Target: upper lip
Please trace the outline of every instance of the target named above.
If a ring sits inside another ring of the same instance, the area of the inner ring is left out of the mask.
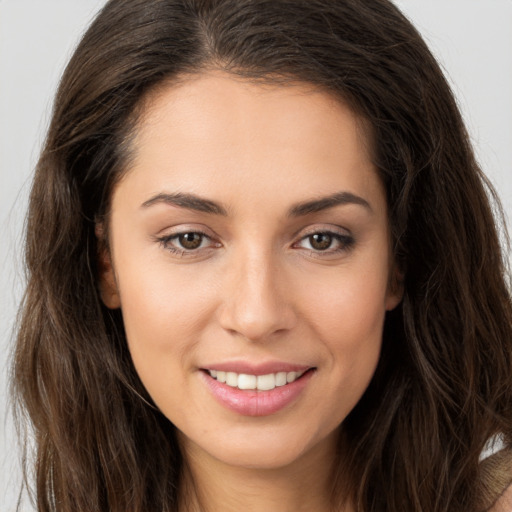
[[[240,374],[256,375],[254,376],[283,372],[304,372],[313,367],[312,366],[285,362],[272,361],[256,364],[244,361],[229,361],[209,364],[200,368],[204,370],[215,370],[227,372],[232,372]]]

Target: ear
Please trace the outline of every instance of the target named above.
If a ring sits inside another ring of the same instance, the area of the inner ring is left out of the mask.
[[[98,287],[101,299],[105,306],[110,309],[117,309],[121,307],[121,303],[110,252],[105,237],[103,224],[97,223],[95,227],[95,232],[98,242],[97,260],[98,266]]]
[[[390,272],[390,276],[387,293],[386,300],[386,310],[389,311],[393,310],[401,301],[403,297],[404,291],[404,275],[402,271],[398,268],[396,264],[393,264]]]

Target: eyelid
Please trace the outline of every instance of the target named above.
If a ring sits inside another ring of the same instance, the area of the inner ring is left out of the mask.
[[[353,247],[355,243],[355,239],[351,233],[346,229],[339,226],[327,225],[316,225],[308,228],[297,234],[291,248],[307,251],[308,255],[315,258],[322,258],[326,259],[335,257],[339,257],[345,253],[349,252]],[[333,249],[329,248],[324,250],[314,249],[310,249],[299,246],[303,241],[316,234],[325,234],[330,235],[335,238],[340,247]]]
[[[193,257],[198,255],[206,250],[221,246],[221,243],[214,240],[217,238],[215,234],[212,234],[210,229],[208,229],[203,226],[185,225],[181,224],[173,227],[171,231],[166,230],[162,230],[163,234],[158,234],[153,237],[155,241],[159,243],[164,249],[176,255],[187,257]],[[182,235],[189,234],[192,233],[198,234],[212,242],[208,247],[200,247],[196,249],[190,249],[175,247],[171,245],[171,241]]]
[[[169,237],[174,236],[185,233],[190,233],[195,232],[203,234],[211,238],[215,238],[216,236],[214,232],[209,228],[203,224],[187,223],[182,223],[174,225],[170,226],[167,226],[154,235],[155,238]]]
[[[340,226],[329,224],[319,224],[317,225],[311,226],[297,232],[294,238],[302,238],[313,235],[319,233],[330,233],[342,236],[352,236],[349,230]]]

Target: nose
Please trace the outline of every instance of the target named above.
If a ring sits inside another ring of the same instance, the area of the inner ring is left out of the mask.
[[[231,333],[251,341],[264,341],[271,338],[276,334],[291,330],[296,323],[297,317],[291,300],[291,294],[284,275],[280,270],[278,263],[269,250],[266,254],[260,250],[256,249],[252,251],[245,251],[233,259],[223,279],[224,285],[223,302],[220,308],[220,323],[223,328]]]

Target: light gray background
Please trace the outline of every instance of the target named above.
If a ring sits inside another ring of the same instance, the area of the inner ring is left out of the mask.
[[[19,455],[12,426],[12,419],[8,413],[7,382],[13,323],[22,291],[21,236],[30,178],[48,122],[53,93],[63,68],[82,32],[105,0],[0,0],[0,512],[14,511],[20,480],[17,459]],[[454,87],[475,145],[480,162],[500,193],[508,215],[512,220],[512,0],[396,0],[398,4],[420,30],[443,65]],[[33,510],[26,503],[21,510]]]

